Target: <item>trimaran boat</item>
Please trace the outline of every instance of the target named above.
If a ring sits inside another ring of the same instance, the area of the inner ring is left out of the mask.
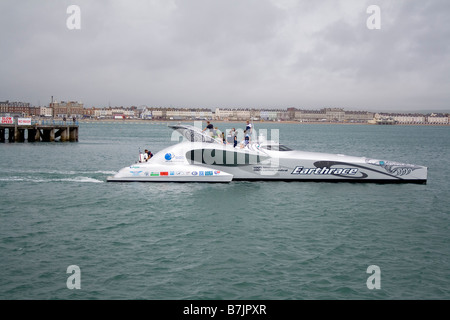
[[[276,180],[281,181],[353,182],[382,183],[415,183],[426,184],[427,178],[427,167],[385,160],[376,160],[371,158],[293,150],[276,142],[267,140],[261,135],[247,144],[234,147],[232,143],[225,144],[221,139],[214,138],[206,131],[194,126],[178,124],[168,126],[184,137],[184,141],[170,146],[160,151],[147,161],[141,159],[135,163],[120,170],[113,176],[106,178],[110,182],[215,182]]]

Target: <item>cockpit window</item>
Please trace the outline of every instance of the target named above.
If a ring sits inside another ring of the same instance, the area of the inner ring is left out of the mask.
[[[281,151],[292,151],[292,149],[286,146],[282,145],[264,145],[261,147],[268,150]]]

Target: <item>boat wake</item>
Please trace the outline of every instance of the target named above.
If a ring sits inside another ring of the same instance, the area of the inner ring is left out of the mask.
[[[106,181],[99,180],[94,178],[82,176],[79,176],[71,178],[55,178],[47,177],[49,178],[43,177],[32,177],[26,176],[28,177],[16,176],[13,176],[9,177],[0,177],[0,181],[3,182],[31,182],[35,183],[58,182],[66,182],[89,183],[103,183]]]
[[[20,182],[43,183],[51,182],[78,183],[102,183],[106,181],[106,175],[115,174],[115,171],[107,171],[101,170],[83,171],[67,170],[69,171],[55,170],[29,170],[18,171],[16,170],[3,173],[0,177],[0,182]]]

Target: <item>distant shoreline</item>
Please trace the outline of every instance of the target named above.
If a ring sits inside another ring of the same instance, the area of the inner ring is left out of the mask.
[[[350,122],[329,122],[325,121],[313,122],[303,122],[288,120],[290,121],[253,121],[253,123],[266,124],[296,124],[300,125],[317,124],[325,124],[329,125],[333,124],[342,125],[360,125],[383,126],[450,126],[450,124],[422,124],[418,123],[414,124],[391,124],[383,125],[366,123]],[[81,123],[131,123],[129,124],[136,123],[144,124],[147,123],[168,123],[166,124],[173,123],[171,124],[191,122],[192,123],[198,121],[202,122],[206,122],[206,120],[155,120],[133,119],[79,119],[78,122]],[[213,123],[234,123],[241,123],[245,124],[245,121],[237,121],[215,120],[209,120]]]

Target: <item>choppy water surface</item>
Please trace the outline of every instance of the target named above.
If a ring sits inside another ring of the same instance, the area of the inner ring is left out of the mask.
[[[229,184],[123,183],[106,183],[106,177],[135,161],[139,150],[148,147],[154,153],[171,144],[171,131],[166,124],[144,123],[81,123],[78,143],[46,143],[0,144],[0,299],[450,299],[449,173],[450,155],[449,149],[450,127],[339,125],[303,125],[268,123],[256,124],[256,129],[278,129],[281,142],[295,149],[372,157],[429,166],[429,181],[427,185],[402,185],[263,182],[233,182]],[[69,276],[66,272],[69,265],[78,265],[81,271],[81,289],[68,290],[66,283]],[[379,266],[381,273],[381,289],[369,290],[365,282],[372,275],[365,272],[370,265]],[[220,129],[243,126],[239,124],[218,124]]]

